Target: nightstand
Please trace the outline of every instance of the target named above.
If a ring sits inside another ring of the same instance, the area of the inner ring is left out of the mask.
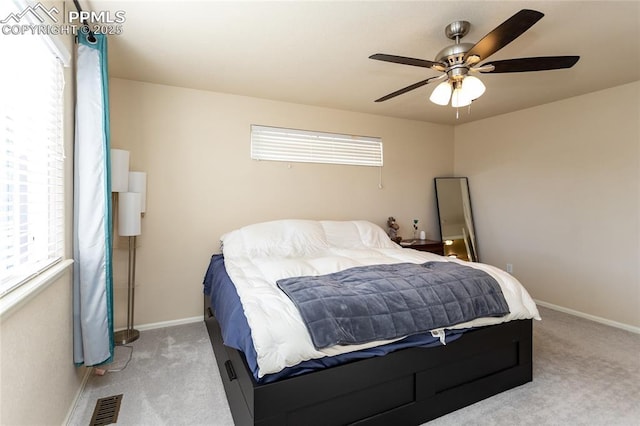
[[[444,245],[442,241],[429,240],[411,239],[406,240],[402,240],[400,244],[403,248],[409,248],[421,251],[429,252],[440,255],[444,255]]]

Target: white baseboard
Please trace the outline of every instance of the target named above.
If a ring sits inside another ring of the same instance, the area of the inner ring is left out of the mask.
[[[534,298],[535,303],[541,306],[551,309],[569,314],[583,318],[617,328],[619,328],[636,334],[640,334],[640,327],[633,326],[631,325],[618,322],[578,311],[535,299]]]
[[[71,420],[75,410],[80,397],[91,375],[93,368],[91,367],[86,367],[84,373],[81,383],[75,395],[69,410],[63,423],[64,425],[68,425]]]
[[[149,330],[168,327],[204,321],[204,317],[202,314],[201,316],[165,321],[154,323],[135,325],[135,329],[140,331]],[[124,329],[124,328],[113,330],[118,331]]]

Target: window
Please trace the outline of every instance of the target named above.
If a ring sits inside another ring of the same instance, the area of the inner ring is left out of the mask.
[[[383,161],[382,142],[380,138],[309,131],[251,125],[251,158],[258,160],[270,160],[292,162],[304,162],[372,166],[382,167]]]
[[[0,295],[4,295],[62,258],[64,247],[64,166],[63,139],[63,64],[52,51],[50,40],[42,36],[24,34],[20,35],[4,35],[0,37],[0,52],[3,62],[0,72],[0,197]]]

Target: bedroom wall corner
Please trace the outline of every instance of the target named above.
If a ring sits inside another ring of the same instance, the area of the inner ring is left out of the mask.
[[[224,233],[251,223],[286,218],[327,219],[366,219],[383,226],[388,216],[395,216],[401,227],[400,234],[408,238],[412,236],[412,221],[415,217],[431,238],[439,236],[432,177],[451,174],[453,170],[453,127],[318,107],[111,78],[110,82],[112,138],[113,147],[131,150],[131,169],[148,171],[148,202],[137,253],[136,324],[150,324],[202,315],[201,283],[211,254],[219,251],[219,237]],[[250,159],[250,124],[255,124],[382,137],[384,146],[383,189],[378,189],[379,168],[369,167],[254,161]],[[116,326],[123,326],[126,303],[126,240],[116,241],[115,264],[115,290]]]
[[[518,277],[535,299],[578,312],[638,328],[640,322],[640,167],[640,81],[508,114],[455,127],[455,174],[469,176],[481,260],[504,269],[508,263],[513,265],[514,276]]]

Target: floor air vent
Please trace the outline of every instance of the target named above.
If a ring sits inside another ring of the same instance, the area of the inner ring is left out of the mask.
[[[98,399],[95,407],[91,421],[89,426],[100,426],[112,424],[117,422],[121,402],[123,394],[112,396]]]

